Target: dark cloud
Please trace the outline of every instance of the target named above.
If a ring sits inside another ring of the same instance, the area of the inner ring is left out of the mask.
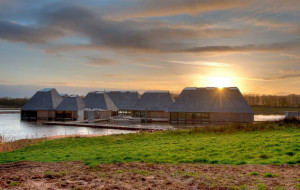
[[[217,25],[213,27],[173,24],[163,21],[141,19],[135,20],[112,20],[99,13],[96,9],[92,7],[69,3],[65,3],[39,8],[39,15],[35,26],[31,25],[24,25],[4,20],[0,20],[0,38],[4,40],[27,43],[49,43],[50,40],[60,38],[71,36],[84,37],[89,39],[90,44],[48,44],[45,51],[49,53],[57,53],[65,51],[82,50],[122,49],[127,51],[131,49],[152,52],[172,52],[175,50],[190,46],[193,42],[213,38],[236,37],[240,35],[246,35],[251,30],[231,27],[225,28]],[[143,12],[148,10],[151,12],[152,10],[169,13],[166,9],[180,12],[189,11],[201,11],[222,10],[246,5],[246,1],[236,1],[232,0],[218,1],[215,0],[185,1],[174,0],[170,1],[160,1],[152,0],[144,2],[145,1],[136,2],[137,10]],[[184,49],[176,52],[238,52],[261,51],[279,51],[283,49],[291,49],[299,46],[299,44],[277,44],[255,45],[229,46],[207,46]],[[260,25],[275,24],[269,21],[260,20]]]
[[[212,53],[216,52],[221,53],[226,53],[245,52],[269,52],[291,50],[299,50],[300,48],[300,39],[295,39],[297,40],[279,43],[264,44],[252,45],[231,46],[207,46],[197,47],[180,50],[178,51],[181,52],[200,53]]]
[[[0,39],[18,42],[33,43],[44,43],[49,40],[58,38],[63,36],[63,33],[58,29],[54,27],[35,27],[23,25],[16,23],[3,20],[0,20]]]
[[[240,1],[232,0],[170,0],[165,1],[157,0],[145,0],[141,1],[126,1],[119,9],[113,6],[112,10],[116,9],[119,11],[112,14],[112,16],[121,19],[128,19],[135,18],[154,17],[169,16],[180,15],[195,15],[207,12],[217,11],[232,10],[232,12],[241,11],[245,12],[246,11],[252,12],[254,14],[258,14],[268,12],[273,13],[277,13],[287,11],[292,12],[293,10],[296,14],[299,9],[299,0],[263,0],[265,1],[257,0],[238,0]]]
[[[2,20],[0,23],[0,38],[11,41],[29,43],[45,43],[53,39],[60,38],[73,35],[81,37],[86,37],[90,40],[90,44],[71,44],[48,46],[47,52],[52,53],[57,53],[61,51],[66,51],[80,49],[90,50],[104,48],[131,49],[135,49],[151,51],[164,51],[173,49],[177,46],[182,46],[184,40],[225,37],[241,35],[246,33],[245,29],[215,28],[205,28],[171,24],[167,22],[143,20],[144,21],[122,21],[108,20],[91,8],[77,5],[70,5],[68,6],[62,6],[52,7],[40,12],[37,26],[27,26],[12,22]]]
[[[150,17],[167,16],[183,14],[194,14],[206,12],[210,11],[223,10],[231,9],[236,8],[240,8],[245,6],[250,3],[247,1],[225,0],[219,1],[221,0],[169,0],[165,1],[157,0],[147,0],[143,1],[134,1],[134,3],[129,3],[130,7],[120,9],[119,12],[114,15],[122,18],[131,18]]]

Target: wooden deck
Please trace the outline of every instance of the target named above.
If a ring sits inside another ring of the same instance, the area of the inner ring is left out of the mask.
[[[64,122],[54,121],[50,121],[48,122],[43,122],[43,125],[58,125],[65,126],[84,127],[99,128],[108,129],[112,129],[125,130],[144,131],[156,131],[169,130],[166,128],[160,128],[148,126],[136,126],[132,125],[128,126],[115,125],[107,124],[87,123],[73,122]]]

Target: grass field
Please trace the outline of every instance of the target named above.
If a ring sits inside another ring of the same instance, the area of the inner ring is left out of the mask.
[[[285,113],[285,111],[300,111],[300,108],[288,107],[275,107],[259,106],[251,106],[255,114],[260,115],[270,115],[275,114],[284,115]]]
[[[299,124],[278,123],[265,123],[242,125],[235,125],[215,127],[208,127],[203,129],[181,130],[162,132],[132,134],[107,136],[91,138],[68,138],[41,142],[35,145],[11,152],[0,153],[0,163],[14,162],[19,160],[50,162],[65,161],[84,161],[84,163],[93,166],[102,163],[135,162],[166,163],[204,163],[237,164],[293,164],[300,163],[300,129]]]

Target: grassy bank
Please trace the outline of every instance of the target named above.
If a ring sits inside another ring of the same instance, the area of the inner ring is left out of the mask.
[[[23,160],[48,162],[67,161],[83,161],[87,164],[92,165],[103,163],[132,162],[169,163],[210,163],[233,164],[293,164],[300,163],[300,124],[276,122],[278,123],[263,123],[243,125],[232,125],[189,130],[181,130],[162,132],[132,134],[107,136],[91,138],[68,138],[41,142],[37,144],[12,152],[0,153],[0,163],[5,163]]]
[[[260,115],[274,115],[272,114],[278,115],[276,114],[280,115],[284,115],[285,113],[285,111],[300,111],[300,108],[290,107],[275,107],[259,106],[251,106],[255,114]]]

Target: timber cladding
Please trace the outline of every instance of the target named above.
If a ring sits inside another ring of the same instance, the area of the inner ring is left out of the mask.
[[[243,123],[254,122],[254,114],[244,113],[210,113],[210,122],[213,123],[223,123],[232,122]]]

